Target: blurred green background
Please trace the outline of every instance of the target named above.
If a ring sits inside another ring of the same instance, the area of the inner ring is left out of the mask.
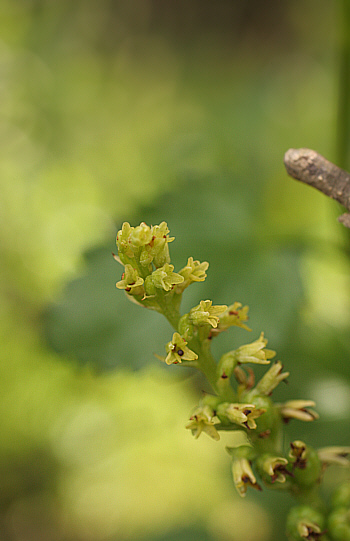
[[[350,376],[349,234],[335,220],[340,211],[336,204],[317,192],[286,177],[282,155],[289,147],[310,147],[336,161],[336,131],[341,13],[339,0],[258,1],[204,0],[165,2],[158,0],[2,0],[0,7],[0,147],[1,337],[0,539],[8,541],[284,541],[284,518],[291,501],[285,494],[262,492],[239,499],[231,481],[229,458],[222,444],[203,436],[197,442],[184,427],[204,383],[180,367],[163,367],[152,353],[162,354],[172,332],[162,317],[131,304],[115,286],[122,271],[112,258],[115,236],[123,221],[154,224],[166,220],[176,241],[170,246],[174,265],[180,269],[190,256],[211,262],[206,283],[192,286],[184,300],[184,310],[209,297],[216,305],[239,301],[250,306],[250,334],[238,328],[214,343],[217,355],[258,337],[262,329],[290,374],[289,385],[277,390],[276,399],[305,398],[316,400],[321,419],[313,424],[290,424],[285,445],[295,437],[316,446],[349,444]],[[325,479],[325,492],[348,474],[335,469]]]

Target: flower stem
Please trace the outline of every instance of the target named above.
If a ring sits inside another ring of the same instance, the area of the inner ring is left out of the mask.
[[[190,341],[189,346],[198,356],[197,365],[199,370],[204,374],[211,386],[214,392],[218,394],[218,391],[216,383],[217,377],[216,373],[217,371],[217,364],[214,359],[207,344],[205,342],[201,342],[196,338],[194,338]]]
[[[180,316],[179,310],[174,307],[174,302],[172,297],[167,296],[163,294],[163,291],[159,291],[157,295],[157,300],[158,304],[161,309],[161,312],[175,330],[178,331],[178,327]]]

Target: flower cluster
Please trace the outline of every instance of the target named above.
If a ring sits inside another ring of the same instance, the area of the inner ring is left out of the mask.
[[[192,284],[204,281],[209,264],[188,256],[186,265],[177,272],[171,263],[169,245],[175,238],[169,236],[168,225],[164,221],[160,225],[149,226],[144,223],[132,228],[129,223],[124,223],[117,236],[118,256],[114,256],[124,267],[124,271],[116,286],[125,291],[129,298],[146,307],[162,313],[174,328],[172,337],[165,347],[165,355],[155,355],[168,365],[190,366],[202,372],[211,386],[211,391],[204,394],[194,410],[186,427],[197,438],[203,433],[217,441],[222,431],[240,433],[242,444],[226,447],[230,456],[233,481],[240,496],[245,496],[249,487],[262,491],[262,486],[287,490],[298,498],[306,498],[318,488],[325,468],[332,464],[349,467],[350,447],[329,447],[316,450],[300,440],[291,441],[288,449],[283,449],[282,429],[284,424],[293,420],[311,422],[318,419],[313,400],[296,399],[276,404],[271,396],[278,385],[289,377],[289,372],[283,370],[283,364],[278,360],[270,364],[276,353],[266,347],[268,342],[263,333],[255,340],[223,354],[217,363],[210,350],[213,339],[231,327],[251,331],[246,323],[248,319],[248,307],[236,301],[230,305],[214,305],[211,300],[202,300],[185,314],[179,314],[183,291]],[[323,539],[325,525],[332,531],[333,539],[350,539],[344,535],[345,521],[347,536],[350,531],[350,523],[348,511],[350,502],[350,484],[341,494],[334,497],[337,502],[347,502],[343,505],[334,505],[327,525],[322,513],[310,506],[300,506],[291,511],[287,528],[290,539]],[[267,366],[265,374],[256,382],[254,370],[248,364]]]

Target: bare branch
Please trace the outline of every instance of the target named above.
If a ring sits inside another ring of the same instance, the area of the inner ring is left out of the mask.
[[[331,198],[336,200],[350,211],[350,174],[335,165],[313,150],[303,148],[299,149],[289,149],[284,156],[284,161],[286,169],[289,175],[294,178],[316,188]],[[338,218],[346,227],[350,227],[350,215],[346,213]]]

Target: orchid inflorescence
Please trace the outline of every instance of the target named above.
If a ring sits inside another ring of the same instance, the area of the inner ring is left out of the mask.
[[[315,404],[312,400],[289,400],[284,403],[275,403],[271,397],[275,388],[290,375],[279,361],[271,362],[276,352],[266,348],[267,340],[263,333],[254,341],[223,354],[217,363],[211,352],[212,340],[230,327],[238,327],[250,331],[246,323],[248,319],[248,307],[236,302],[230,305],[213,305],[211,300],[202,300],[185,314],[179,314],[183,291],[193,283],[204,281],[209,264],[189,257],[186,265],[177,273],[170,261],[169,245],[175,238],[170,236],[166,222],[151,227],[143,223],[134,228],[126,221],[117,235],[118,255],[114,255],[115,259],[124,266],[124,272],[115,287],[124,290],[129,299],[140,305],[163,314],[174,328],[173,335],[165,347],[165,354],[156,357],[168,365],[192,366],[204,374],[212,389],[212,393],[205,393],[193,411],[186,426],[197,439],[203,432],[216,441],[220,439],[220,431],[230,431],[241,436],[232,446],[226,448],[231,458],[233,480],[239,495],[244,497],[249,487],[262,491],[262,486],[287,490],[302,501],[311,504],[294,507],[289,514],[287,522],[287,533],[291,540],[313,539],[343,541],[350,539],[350,488],[348,483],[343,490],[342,506],[333,505],[327,522],[323,506],[320,502],[319,487],[325,468],[332,464],[349,466],[350,447],[329,447],[317,450],[299,440],[291,442],[288,451],[284,451],[282,445],[283,424],[293,419],[310,423],[319,417],[314,410]],[[270,366],[257,383],[252,368],[244,369],[245,364]]]

